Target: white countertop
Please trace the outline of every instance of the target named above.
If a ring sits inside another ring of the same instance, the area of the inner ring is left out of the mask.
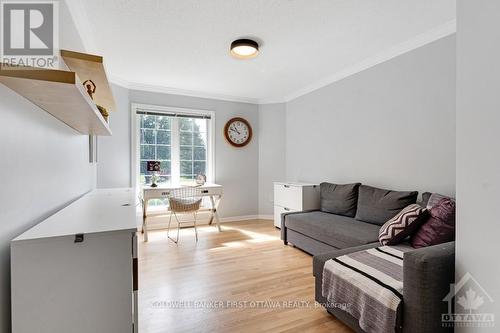
[[[18,241],[42,238],[54,237],[72,235],[83,233],[84,234],[115,231],[132,231],[137,230],[136,210],[136,206],[138,202],[135,190],[127,188],[128,189],[97,189],[90,192],[19,236],[12,241]]]

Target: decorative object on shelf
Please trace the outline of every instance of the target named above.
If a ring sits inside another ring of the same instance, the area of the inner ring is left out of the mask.
[[[197,175],[196,180],[196,184],[199,185],[204,185],[206,182],[206,175],[202,174],[198,174],[200,175]]]
[[[257,42],[253,40],[249,39],[239,39],[231,42],[230,52],[233,57],[240,59],[246,59],[253,58],[257,56],[259,52],[259,46]]]
[[[97,87],[93,81],[89,79],[89,80],[84,81],[83,84],[86,89],[88,94],[93,101],[93,95],[95,94]],[[109,114],[105,108],[101,106],[96,104],[97,107],[104,119],[105,119],[107,123],[108,121]]]
[[[231,119],[225,124],[224,131],[224,135],[227,140],[232,146],[240,148],[245,146],[251,141],[252,137],[252,127],[248,121],[240,117],[236,117]]]
[[[156,181],[158,180],[158,176],[157,174],[160,170],[160,161],[147,161],[147,170],[148,172],[152,172],[152,178],[151,176],[152,182],[151,187],[157,187]]]
[[[27,66],[18,65],[7,70],[0,68],[0,83],[28,100],[50,114],[76,131],[80,134],[87,135],[109,136],[112,134],[108,124],[98,112],[95,112],[95,107],[89,101],[89,97],[81,83],[78,74],[72,71],[57,69],[38,68]]]

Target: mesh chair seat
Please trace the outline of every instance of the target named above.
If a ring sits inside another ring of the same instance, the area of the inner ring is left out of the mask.
[[[170,197],[169,200],[170,210],[176,212],[188,212],[195,211],[199,210],[199,209],[201,205],[202,199],[186,199]]]

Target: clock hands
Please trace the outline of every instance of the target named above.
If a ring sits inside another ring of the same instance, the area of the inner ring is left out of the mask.
[[[239,135],[241,135],[239,131],[234,128],[230,128],[231,131],[235,132]]]

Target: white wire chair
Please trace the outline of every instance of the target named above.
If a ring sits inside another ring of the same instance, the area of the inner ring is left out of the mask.
[[[193,213],[194,219],[194,225],[196,242],[198,241],[197,224],[197,213],[201,206],[202,198],[199,194],[199,190],[195,187],[186,186],[178,189],[171,190],[168,196],[170,214],[168,226],[167,231],[167,237],[173,241],[177,244],[179,240],[179,234],[180,228],[182,223],[190,223],[193,221],[180,221],[177,215],[179,213]],[[169,236],[170,228],[172,217],[173,214],[177,222],[177,235],[176,239]]]

